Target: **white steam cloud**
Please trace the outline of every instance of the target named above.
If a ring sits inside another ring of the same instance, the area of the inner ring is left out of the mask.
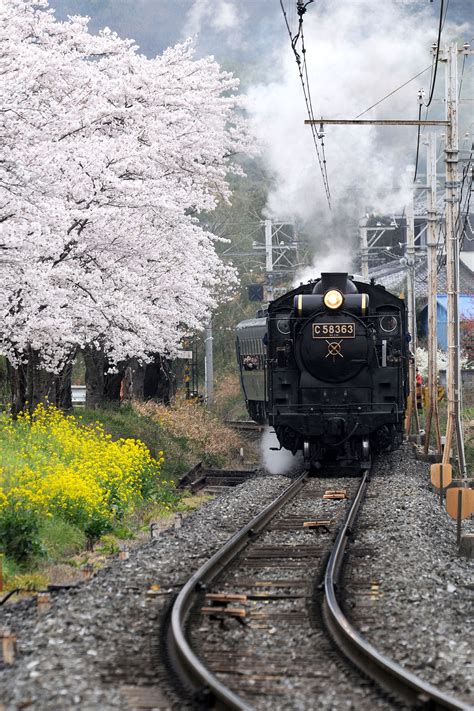
[[[354,241],[359,216],[368,208],[381,212],[399,211],[406,204],[413,175],[416,141],[416,127],[325,126],[327,168],[332,200],[332,212],[328,211],[324,189],[309,127],[302,122],[307,117],[295,60],[288,37],[286,43],[275,48],[272,82],[252,87],[248,93],[248,111],[274,185],[267,202],[268,215],[276,219],[297,219],[312,231],[318,244],[318,252],[343,251],[342,261],[336,260],[336,269],[350,268],[350,246]],[[417,118],[418,109],[417,96],[419,88],[429,89],[431,56],[430,47],[437,34],[437,25],[424,9],[418,10],[411,3],[389,0],[378,2],[371,0],[322,0],[309,7],[304,19],[306,54],[315,117],[353,118],[426,67],[426,72],[371,111],[363,118]],[[442,67],[436,92],[441,94],[443,85]],[[450,29],[446,23],[442,38],[447,41]],[[315,268],[320,272],[324,270],[316,260]]]
[[[301,468],[303,464],[303,459],[301,454],[293,455],[290,451],[283,449],[277,451],[271,448],[277,448],[280,446],[275,433],[271,428],[265,427],[260,443],[261,457],[262,463],[264,467],[269,473],[274,475],[287,473],[297,466]]]
[[[239,12],[235,4],[230,0],[195,0],[191,8],[186,15],[185,22],[183,29],[183,37],[193,36],[201,33],[204,24],[207,24],[219,32],[224,32],[236,28],[240,26],[244,18],[243,14]]]
[[[355,265],[355,261],[351,252],[347,250],[346,251],[336,249],[327,254],[316,256],[313,261],[313,265],[296,272],[293,282],[293,287],[297,286],[301,283],[305,283],[310,280],[318,278],[325,272],[346,272],[352,275]]]

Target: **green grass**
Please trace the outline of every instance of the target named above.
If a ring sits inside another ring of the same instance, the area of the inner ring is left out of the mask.
[[[78,409],[73,414],[84,425],[99,422],[114,440],[128,438],[140,440],[146,444],[154,457],[158,457],[161,450],[166,457],[161,470],[162,479],[176,481],[201,459],[205,459],[204,450],[200,458],[199,445],[182,436],[178,437],[167,432],[157,419],[139,414],[130,406],[109,406],[98,410]],[[47,585],[49,571],[57,566],[77,568],[85,555],[86,541],[85,534],[75,526],[54,516],[40,522],[38,537],[38,550],[21,565],[5,558],[2,563],[7,587],[32,587],[37,589]],[[183,503],[172,503],[171,510],[158,503],[148,502],[120,521],[110,533],[102,537],[96,546],[97,555],[116,554],[121,544],[148,530],[150,521],[163,519],[172,515],[172,511],[192,508],[196,505]],[[2,453],[2,463],[11,472],[15,472],[15,457],[19,449],[5,441]],[[47,446],[38,440],[35,455],[41,459],[48,456]],[[21,439],[21,431],[13,435],[13,440]]]
[[[8,551],[10,559],[4,558],[3,568],[8,587],[17,587],[17,576],[41,574],[51,566],[66,564],[86,550],[86,534],[77,526],[55,514],[48,517],[36,515],[30,522],[26,508],[22,518],[18,513],[6,514],[0,519],[2,540],[0,544],[0,550]],[[161,450],[166,451],[167,458],[160,475],[167,480],[174,480],[191,465],[179,456],[184,444],[172,440],[152,418],[140,416],[129,407],[115,408],[110,407],[100,411],[83,410],[75,413],[76,418],[84,425],[100,422],[113,439],[130,438],[143,441],[157,459]],[[37,432],[35,436],[31,435],[29,422],[18,420],[13,425],[7,420],[5,426],[0,429],[0,465],[2,469],[2,489],[8,490],[16,485],[17,473],[31,462],[32,470],[40,474],[49,460],[52,452],[60,445],[45,432]],[[171,499],[151,497],[151,501],[144,501],[132,512],[114,522],[111,539],[104,541],[104,553],[116,552],[117,541],[134,538],[139,532],[148,509],[151,505],[173,511],[177,506],[176,495],[170,491]],[[68,458],[68,453],[61,450],[61,457],[65,462]]]
[[[177,482],[182,475],[196,464],[196,457],[195,452],[191,450],[185,437],[173,437],[163,429],[157,421],[150,417],[141,415],[134,411],[131,406],[119,406],[114,405],[96,410],[85,409],[77,409],[74,413],[83,423],[88,424],[98,421],[102,424],[107,432],[111,434],[113,439],[126,438],[139,439],[147,445],[153,457],[157,457],[160,450],[164,451],[165,461],[162,467],[163,479]]]
[[[195,447],[190,447],[188,440],[184,437],[174,437],[153,418],[138,414],[130,405],[122,406],[113,405],[96,410],[80,409],[75,410],[74,415],[87,425],[99,421],[107,432],[111,434],[113,439],[127,438],[138,439],[145,443],[153,457],[157,457],[159,451],[163,450],[165,454],[165,460],[161,469],[164,479],[176,482],[197,463]],[[206,459],[203,453],[200,459]]]
[[[51,517],[43,520],[40,531],[40,540],[46,559],[54,562],[62,560],[78,553],[85,548],[86,540],[85,534],[75,526],[57,517]]]

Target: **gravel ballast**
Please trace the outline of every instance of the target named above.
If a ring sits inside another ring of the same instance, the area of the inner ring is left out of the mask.
[[[371,643],[383,653],[425,680],[469,704],[474,706],[474,561],[459,555],[456,539],[456,524],[439,505],[439,496],[431,489],[429,465],[415,460],[412,445],[406,445],[382,459],[377,464],[358,522],[354,542],[349,549],[349,563],[345,571],[345,612]],[[473,530],[472,520],[463,522],[463,533]]]
[[[95,578],[66,593],[54,594],[51,609],[44,615],[38,616],[35,599],[0,607],[0,627],[9,629],[18,639],[14,665],[5,667],[0,661],[0,706],[10,711],[22,708],[43,709],[121,709],[133,707],[131,687],[163,686],[165,671],[159,659],[158,629],[171,597],[194,571],[239,528],[291,483],[287,477],[271,476],[252,480],[210,501],[184,519],[181,529],[167,529],[155,540],[131,552],[128,561],[113,563],[100,571]],[[152,595],[146,593],[154,584],[161,587]]]
[[[161,690],[165,700],[155,708],[185,708],[169,687],[159,649],[158,630],[172,598],[189,576],[236,531],[290,483],[287,477],[269,476],[254,479],[210,501],[184,519],[181,528],[164,531],[157,539],[131,552],[129,561],[113,561],[89,582],[67,592],[53,594],[51,609],[39,618],[34,599],[0,607],[0,627],[7,628],[19,638],[14,665],[0,667],[0,711],[16,711],[21,708],[42,709],[132,709],[139,706],[134,692],[150,688],[157,699]],[[344,600],[345,609],[366,637],[385,654],[450,693],[473,705],[474,562],[458,555],[454,520],[449,519],[429,487],[429,465],[415,461],[412,446],[406,445],[378,463],[351,547],[345,575],[349,588]],[[334,699],[333,709],[350,708],[345,701]],[[361,592],[361,580],[373,593]],[[463,531],[472,530],[472,523],[464,522]],[[161,586],[149,594],[151,586]]]

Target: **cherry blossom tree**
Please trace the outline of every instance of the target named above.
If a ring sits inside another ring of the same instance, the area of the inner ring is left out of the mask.
[[[0,316],[0,349],[20,375],[25,364],[44,373],[30,399],[41,399],[57,385],[78,348],[83,348],[93,361],[105,357],[110,366],[131,358],[143,363],[155,353],[174,355],[184,332],[201,328],[219,294],[223,299],[235,283],[235,272],[222,264],[215,251],[216,236],[202,229],[197,219],[200,212],[214,209],[218,201],[231,198],[225,175],[238,169],[231,157],[250,148],[235,93],[238,81],[222,70],[212,58],[194,59],[191,41],[172,47],[152,60],[140,55],[134,43],[104,29],[97,37],[88,32],[88,18],[74,17],[59,23],[45,0],[5,0],[0,20],[0,71],[4,88],[0,113],[3,148],[0,166]],[[19,376],[18,402],[26,398],[25,384]]]

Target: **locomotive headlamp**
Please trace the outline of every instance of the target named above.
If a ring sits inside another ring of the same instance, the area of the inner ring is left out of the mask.
[[[335,289],[330,289],[332,290],[327,291],[323,299],[324,304],[327,308],[332,309],[336,309],[343,305],[344,298],[340,291]]]

